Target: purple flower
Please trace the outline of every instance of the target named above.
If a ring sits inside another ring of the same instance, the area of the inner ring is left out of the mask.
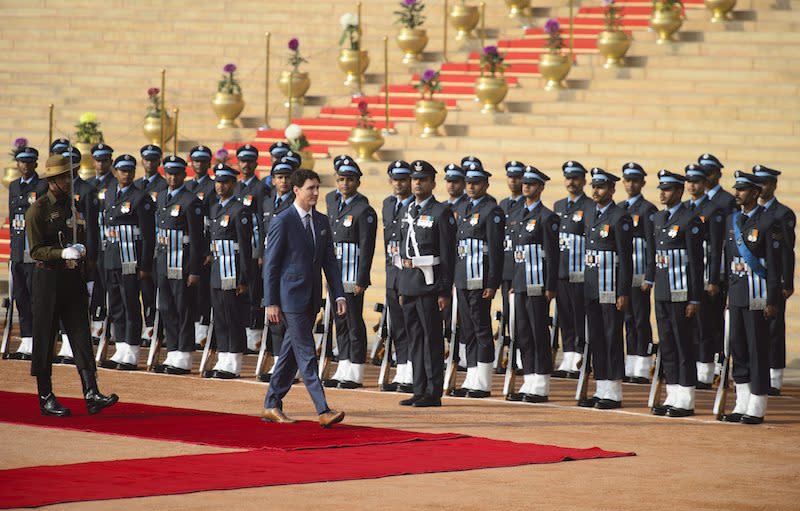
[[[602,0],[602,4],[604,7],[608,7],[614,4],[614,0]]]
[[[25,147],[28,145],[28,140],[25,138],[21,137],[14,140],[14,146],[18,148]]]
[[[407,7],[410,7],[416,4],[417,0],[403,0],[403,4]]]
[[[557,32],[560,30],[560,26],[558,21],[554,18],[549,18],[546,22],[544,26],[544,31],[548,33],[552,33]]]
[[[216,159],[220,161],[224,161],[228,159],[229,155],[228,151],[225,149],[219,149],[215,154]]]
[[[299,47],[299,40],[296,38],[291,38],[288,44],[288,48],[292,51],[298,51]]]
[[[488,56],[495,56],[498,54],[498,50],[497,46],[491,45],[490,46],[486,46],[483,50],[484,54]]]
[[[436,71],[435,71],[431,69],[427,69],[423,72],[422,77],[421,77],[423,81],[429,82],[434,79],[436,78]]]
[[[224,66],[223,71],[226,73],[230,73],[228,74],[235,72],[237,69],[236,65],[232,63],[229,63]]]

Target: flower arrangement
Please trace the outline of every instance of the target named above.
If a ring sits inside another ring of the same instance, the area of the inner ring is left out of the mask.
[[[358,104],[359,118],[357,122],[357,128],[366,129],[373,129],[374,126],[370,117],[369,110],[369,104],[365,100],[361,100]]]
[[[298,153],[309,146],[309,142],[304,134],[302,129],[299,125],[292,123],[285,128],[284,134],[290,146],[291,150]]]
[[[289,57],[288,62],[293,68],[293,73],[298,73],[300,64],[309,62],[305,58],[300,55],[299,50],[299,40],[296,38],[289,39],[288,48],[291,52]]]
[[[242,93],[240,85],[234,75],[237,69],[236,65],[232,63],[228,63],[223,68],[224,75],[218,84],[218,93],[236,94],[240,94]]]
[[[351,13],[346,13],[340,17],[340,25],[342,29],[342,34],[339,41],[339,46],[343,45],[346,40],[349,40],[350,50],[356,51],[360,50],[360,22],[359,17]]]
[[[502,75],[506,67],[504,60],[504,56],[499,53],[497,46],[491,45],[483,48],[480,58],[481,71],[487,71],[494,78],[498,72]]]
[[[28,145],[28,140],[23,137],[19,137],[21,138],[16,138],[14,142],[11,150],[9,154],[14,159],[21,149]]]
[[[621,29],[622,23],[623,9],[617,6],[614,0],[602,0],[605,28],[606,31],[616,31]]]
[[[544,47],[552,54],[560,54],[563,47],[563,40],[561,34],[561,28],[559,22],[554,18],[549,18],[544,25],[544,30],[548,35],[548,39]]]
[[[230,157],[229,153],[226,149],[222,148],[215,152],[215,160],[211,166],[221,163],[225,165]]]
[[[653,0],[653,10],[657,10],[661,12],[676,11],[681,10],[681,16],[685,17],[684,5],[682,0]]]
[[[426,19],[422,12],[425,6],[422,0],[403,0],[400,4],[400,10],[395,11],[394,14],[399,18],[395,21],[408,29],[414,29],[417,27],[422,25]]]
[[[96,144],[104,142],[103,134],[100,129],[100,123],[98,122],[96,114],[89,112],[84,112],[79,118],[79,122],[74,126],[77,128],[76,135],[77,142],[82,143]]]
[[[413,86],[415,89],[419,91],[423,100],[426,99],[432,100],[435,92],[441,91],[440,72],[429,68],[420,75],[419,83]]]
[[[156,87],[150,87],[147,92],[148,96],[149,104],[147,110],[146,117],[152,117],[159,118],[161,115],[161,102],[160,89]]]

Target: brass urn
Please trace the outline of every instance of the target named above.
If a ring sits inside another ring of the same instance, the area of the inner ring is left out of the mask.
[[[530,0],[504,0],[509,9],[509,17],[512,18],[519,16],[527,15],[527,11],[530,6]]]
[[[13,165],[6,168],[4,174],[2,178],[2,184],[5,188],[9,188],[11,183],[15,180],[21,177],[21,175],[16,165]]]
[[[673,40],[673,35],[681,26],[683,21],[681,16],[681,12],[679,8],[661,8],[662,4],[655,3],[652,16],[650,20],[650,26],[658,35],[657,44],[663,44]]]
[[[291,92],[292,104],[299,105],[304,104],[304,97],[310,87],[310,79],[308,73],[306,72],[282,71],[279,78],[278,84],[280,92],[288,99],[285,104],[288,108],[289,88],[290,77],[291,79]]]
[[[344,84],[349,87],[357,87],[359,82],[359,75],[363,75],[369,64],[368,52],[365,50],[359,50],[341,49],[338,60],[339,68],[346,73],[346,77]]]
[[[501,76],[497,77],[488,76],[478,77],[475,83],[475,94],[478,99],[483,105],[481,113],[493,113],[501,111],[500,103],[504,100],[508,91],[508,87],[505,78]]]
[[[212,107],[219,120],[217,127],[218,129],[235,127],[235,121],[243,110],[245,103],[241,94],[233,94],[221,92],[217,92],[211,101]]]
[[[396,38],[398,46],[404,53],[402,62],[405,64],[411,64],[421,59],[421,54],[428,42],[428,37],[425,29],[413,29],[402,27]]]
[[[78,142],[73,145],[81,154],[80,167],[78,173],[82,179],[87,180],[95,175],[94,164],[94,159],[92,158],[91,151],[93,144],[81,142]]]
[[[477,6],[468,6],[461,3],[454,4],[449,14],[450,23],[457,31],[455,39],[459,41],[469,38],[474,37],[472,33],[478,23],[480,18],[480,14]]]
[[[351,146],[356,152],[356,161],[360,162],[369,161],[379,161],[374,153],[384,145],[384,139],[379,130],[373,127],[361,128],[363,127],[354,127],[351,132],[348,141]]]
[[[149,143],[160,146],[161,142],[161,116],[146,116],[143,123],[142,130],[145,137]],[[164,141],[165,143],[173,137],[175,129],[174,122],[169,116],[165,115]]]
[[[604,68],[609,68],[618,67],[624,64],[624,56],[628,50],[631,44],[631,38],[627,33],[621,30],[603,30],[598,36],[597,45],[599,53],[605,58]]]
[[[716,23],[730,19],[730,12],[736,4],[736,0],[705,0],[705,5],[712,13],[711,22]]]
[[[415,111],[416,122],[423,129],[419,136],[422,138],[436,137],[441,135],[439,128],[444,122],[447,116],[446,103],[430,99],[417,100]]]
[[[306,148],[299,151],[301,158],[301,167],[309,170],[313,170],[315,162],[314,157],[312,151]]]
[[[544,53],[540,56],[540,60],[538,65],[540,74],[546,81],[545,86],[545,90],[561,89],[566,87],[563,81],[569,72],[571,67],[571,63],[567,54],[553,53]]]

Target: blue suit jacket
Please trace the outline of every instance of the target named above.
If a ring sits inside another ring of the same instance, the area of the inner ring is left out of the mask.
[[[321,270],[324,269],[330,293],[334,298],[345,297],[332,240],[328,217],[316,211],[312,212],[316,242],[313,246],[305,234],[303,224],[296,208],[292,206],[275,216],[270,223],[264,257],[263,272],[265,305],[277,305],[285,312],[296,313],[311,312],[315,314],[320,309],[322,294]]]

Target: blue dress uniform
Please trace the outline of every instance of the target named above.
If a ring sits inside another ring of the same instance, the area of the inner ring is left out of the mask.
[[[625,312],[626,347],[625,370],[625,377],[634,383],[649,383],[652,360],[650,353],[653,336],[650,320],[651,310],[651,291],[642,291],[641,286],[646,282],[652,285],[654,277],[653,226],[653,216],[657,211],[657,207],[639,194],[622,202],[620,206],[627,211],[632,220],[632,241],[633,275],[629,307]],[[623,179],[642,180],[647,176],[644,170],[637,162],[628,162],[622,166]]]
[[[603,207],[596,205],[586,219],[586,262],[584,287],[586,320],[587,318],[592,367],[597,385],[594,397],[578,402],[579,406],[593,406],[601,409],[620,408],[622,399],[621,379],[624,374],[623,333],[624,312],[617,309],[616,302],[619,297],[630,296],[632,277],[632,220],[626,210],[614,204],[613,199]],[[619,178],[597,167],[591,170],[592,187],[613,186]]]
[[[357,296],[354,291],[357,286],[365,290],[370,284],[370,275],[376,240],[377,222],[377,215],[366,197],[357,192],[346,200],[341,194],[336,202],[330,202],[334,195],[328,197],[328,217],[331,225],[332,237],[338,264],[341,271],[343,288],[347,302],[347,316],[335,318],[339,362],[335,373],[330,380],[325,380],[325,386],[331,386],[335,383],[340,388],[356,388],[362,386],[367,347],[367,335],[363,315],[364,292]],[[352,159],[344,158],[336,169],[337,176],[351,176],[358,177],[362,175],[358,166]]]
[[[479,197],[468,197],[466,204],[456,217],[456,233],[457,253],[454,277],[462,339],[466,348],[466,359],[467,375],[460,388],[452,390],[454,395],[482,398],[490,396],[494,353],[490,308],[491,300],[483,297],[484,290],[496,290],[501,286],[503,262],[503,242],[505,231],[505,216],[493,197],[485,194]],[[467,163],[466,182],[487,182],[491,174],[478,165]]]
[[[748,213],[741,209],[728,216],[726,223],[726,237],[724,252],[729,284],[728,304],[730,325],[730,350],[733,360],[733,374],[736,390],[736,404],[732,413],[724,417],[727,422],[761,423],[766,413],[767,395],[770,385],[769,362],[769,321],[764,312],[768,306],[777,307],[782,291],[781,259],[784,231],[773,216],[767,213],[762,206],[755,205]],[[735,189],[760,189],[764,178],[738,171],[735,174]]]
[[[696,352],[693,333],[694,321],[686,319],[687,304],[700,304],[703,291],[703,222],[691,209],[678,200],[672,207],[657,212],[654,218],[655,274],[655,311],[660,342],[661,362],[668,395],[662,406],[654,406],[653,413],[657,415],[668,415],[674,417],[684,417],[694,414],[696,374]],[[659,173],[659,189],[683,189],[685,177],[662,169]]]
[[[249,285],[253,282],[252,267],[252,213],[233,196],[224,201],[219,200],[210,206],[209,214],[210,224],[208,232],[213,261],[211,267],[211,299],[214,316],[214,338],[216,339],[218,359],[213,369],[205,372],[202,376],[224,379],[237,378],[241,371],[242,358],[246,343],[245,327],[249,314],[247,293],[237,295],[237,287],[241,285]],[[239,172],[222,163],[214,166],[215,180],[235,180]]]
[[[557,293],[559,259],[554,255],[558,253],[559,217],[538,200],[529,205],[527,199],[517,214],[518,225],[514,232],[514,277],[513,281],[515,316],[515,337],[521,352],[524,382],[518,393],[509,395],[509,400],[532,402],[547,402],[549,394],[551,373],[553,369],[553,358],[548,329],[549,303],[546,292]],[[524,184],[544,184],[551,179],[535,167],[527,166],[522,178]]]
[[[247,351],[256,351],[261,338],[264,325],[264,310],[262,306],[263,294],[263,285],[259,263],[263,251],[262,236],[265,231],[262,222],[263,216],[262,207],[264,198],[270,196],[270,188],[253,174],[250,178],[239,180],[235,194],[237,198],[251,213],[252,238],[252,247],[253,255],[251,263],[253,266],[250,272],[254,279],[248,287],[249,309],[249,319],[246,329]],[[248,143],[236,149],[237,159],[241,162],[257,162],[259,154],[257,148]]]
[[[266,249],[267,235],[271,221],[279,214],[292,206],[295,200],[295,193],[291,190],[284,195],[279,195],[276,187],[272,195],[264,196],[262,200],[261,240],[258,254],[263,254]],[[273,364],[269,371],[263,373],[258,376],[259,381],[269,382],[272,374],[278,362],[286,329],[286,323],[270,324],[264,327],[269,329],[269,348],[273,356]],[[290,175],[297,167],[291,159],[281,157],[272,161],[271,175]]]
[[[194,179],[186,184],[188,190],[195,194],[202,204],[204,219],[204,241],[203,246],[206,250],[204,254],[204,262],[200,274],[200,282],[197,289],[197,316],[195,320],[195,342],[199,344],[204,341],[207,337],[211,311],[211,293],[210,281],[211,269],[210,254],[207,249],[210,245],[209,238],[209,212],[211,205],[217,201],[213,179],[207,173],[202,175],[196,175]],[[194,161],[210,162],[212,157],[211,151],[208,147],[201,145],[192,148],[189,152],[190,159]]]
[[[185,183],[173,190],[167,188],[159,193],[156,203],[156,216],[157,242],[155,254],[155,272],[158,289],[158,307],[164,330],[168,354],[163,363],[154,368],[155,372],[171,374],[188,374],[191,370],[193,352],[195,348],[194,321],[196,314],[196,287],[187,287],[188,276],[192,275],[199,278],[204,249],[203,212],[201,203],[194,193],[189,191]],[[182,158],[172,155],[163,160],[163,168],[167,174],[185,173],[187,164]]]
[[[413,370],[409,355],[409,341],[404,321],[402,308],[399,302],[399,294],[397,288],[397,282],[401,269],[400,247],[402,238],[401,220],[405,217],[407,205],[414,200],[414,196],[410,195],[404,198],[394,195],[390,195],[384,200],[382,210],[383,232],[386,260],[385,268],[386,276],[386,304],[390,325],[390,333],[394,347],[397,366],[393,381],[381,390],[399,390],[408,389],[413,384]],[[397,180],[410,179],[411,167],[406,161],[398,160],[389,164],[387,171],[390,179]]]
[[[700,301],[700,313],[696,317],[693,331],[697,360],[697,389],[710,389],[714,379],[715,365],[714,361],[717,354],[723,351],[721,332],[724,330],[724,324],[720,322],[719,310],[724,307],[720,293],[712,297],[706,290],[707,286],[714,285],[723,288],[721,281],[722,254],[726,212],[716,203],[711,201],[705,193],[701,198],[688,200],[683,203],[700,219],[702,224],[703,266],[704,270],[703,277],[704,289]],[[690,164],[685,167],[685,181],[706,181],[706,168],[698,164]]]
[[[398,278],[398,291],[401,297],[406,327],[410,343],[410,356],[413,368],[413,397],[400,403],[409,406],[440,406],[444,380],[444,344],[442,340],[442,318],[438,303],[438,297],[450,297],[452,293],[456,246],[455,237],[455,220],[449,205],[438,202],[432,195],[419,202],[416,198],[408,205],[402,227],[401,258],[403,267]],[[418,160],[411,163],[412,171],[411,178],[435,178],[436,170],[426,161]]]
[[[104,261],[108,297],[109,319],[112,324],[116,350],[111,359],[101,362],[101,367],[125,370],[136,370],[143,322],[140,297],[141,289],[138,272],[151,273],[155,246],[155,206],[148,195],[131,184],[124,188],[118,188],[115,194],[105,198],[105,240]],[[117,170],[134,171],[136,166],[136,158],[125,153],[116,159],[114,166]]]
[[[464,182],[465,178],[465,171],[461,166],[451,163],[445,167],[444,178],[446,182]],[[462,191],[462,194],[456,198],[449,196],[447,201],[457,221],[459,217],[463,214],[468,198],[467,194]],[[442,313],[444,324],[444,339],[450,340],[452,333],[452,308],[454,304],[451,301]],[[466,370],[466,349],[463,340],[463,334],[458,337],[458,349],[454,355],[454,361],[458,362],[459,370]],[[462,161],[468,161],[474,164],[480,162],[474,157],[465,157]]]
[[[766,215],[771,215],[783,229],[783,238],[781,258],[782,278],[782,288],[784,292],[778,298],[776,316],[769,320],[770,358],[770,395],[780,395],[783,379],[783,373],[786,363],[786,325],[785,321],[786,307],[786,298],[784,293],[792,294],[795,265],[795,232],[796,216],[792,210],[780,202],[772,195],[767,201],[760,200]],[[777,187],[777,180],[781,172],[762,165],[755,165],[752,170],[754,174],[768,182],[775,182]]]
[[[586,220],[595,207],[593,201],[582,192],[580,196],[561,199],[554,204],[553,211],[560,217],[559,238],[559,279],[556,303],[559,318],[558,325],[562,341],[563,357],[558,369],[553,372],[553,376],[577,378],[585,341],[585,304],[584,277],[586,242]],[[567,161],[562,166],[562,172],[565,178],[579,177],[586,174],[586,168],[578,161]]]
[[[272,144],[271,144],[268,150],[271,160],[271,164],[273,168],[275,164],[279,163],[283,156],[290,151],[290,147],[287,142],[278,141]],[[272,175],[268,173],[261,181],[268,189],[272,190],[272,183],[271,179]],[[299,168],[299,162],[297,166]]]
[[[513,245],[514,229],[517,223],[516,214],[521,209],[525,199],[520,193],[519,197],[509,196],[501,200],[499,204],[505,216],[505,231],[503,245],[504,258],[501,290],[502,310],[506,332],[499,332],[498,338],[508,335],[509,327],[510,308],[509,294],[514,276],[514,270],[515,266]],[[505,163],[506,178],[522,178],[526,166],[518,161],[512,160]],[[498,372],[503,370],[498,360]],[[509,361],[513,355],[509,354]]]
[[[156,312],[156,294],[157,276],[155,271],[153,274],[141,280],[141,293],[144,312],[144,326],[141,337],[144,343],[152,342],[157,334],[153,329]],[[159,194],[167,188],[166,180],[156,171],[153,175],[140,177],[133,182],[135,186],[149,195],[154,204],[157,202]],[[142,160],[155,161],[161,161],[162,152],[159,147],[151,143],[140,148],[140,155]]]
[[[107,308],[107,287],[105,266],[106,230],[106,199],[116,194],[118,181],[110,170],[103,174],[97,174],[86,181],[95,188],[97,199],[97,207],[98,249],[94,273],[89,280],[93,281],[94,285],[90,303],[90,312],[92,319],[92,336],[97,337],[103,335],[107,336],[109,332],[102,332],[103,321],[108,313]],[[105,144],[96,144],[92,149],[92,156],[95,160],[112,159],[113,149]]]

